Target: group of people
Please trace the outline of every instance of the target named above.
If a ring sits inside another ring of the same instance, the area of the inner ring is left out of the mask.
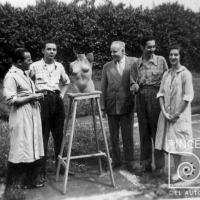
[[[111,141],[112,153],[112,164],[114,169],[121,167],[123,163],[121,157],[119,143],[119,134],[121,129],[124,154],[125,168],[132,173],[138,173],[152,172],[152,152],[154,152],[155,162],[155,172],[159,174],[163,172],[164,166],[164,152],[169,152],[174,154],[176,168],[180,162],[179,152],[187,150],[179,148],[175,145],[169,145],[168,140],[188,140],[192,138],[191,117],[191,108],[190,103],[193,98],[192,74],[185,67],[180,64],[180,57],[181,51],[179,46],[173,46],[169,52],[170,69],[168,69],[167,63],[164,57],[155,55],[156,43],[154,37],[144,37],[141,43],[142,54],[141,58],[130,57],[126,56],[125,49],[125,43],[121,41],[116,41],[112,42],[110,49],[113,60],[105,64],[102,71],[101,86],[102,93],[101,100],[101,107],[103,114],[107,114]],[[3,95],[6,101],[11,107],[9,119],[10,147],[8,162],[8,166],[7,187],[13,186],[19,188],[32,188],[44,186],[46,179],[46,159],[49,136],[51,131],[53,137],[56,162],[59,155],[63,136],[63,130],[65,115],[63,99],[64,95],[67,91],[70,80],[62,64],[54,60],[57,52],[57,47],[55,43],[51,41],[46,41],[42,49],[43,58],[36,62],[32,63],[31,55],[29,51],[23,48],[17,48],[13,55],[13,64],[6,75],[4,81]],[[133,114],[135,107],[138,115],[141,156],[141,167],[139,171],[135,169],[134,162],[133,121]],[[176,173],[172,178],[176,181],[178,177]]]
[[[60,151],[63,135],[63,129],[65,116],[65,112],[63,98],[66,91],[67,91],[70,80],[66,73],[63,65],[54,59],[57,53],[57,47],[55,43],[51,41],[46,41],[42,49],[43,58],[36,62],[32,63],[31,55],[29,51],[23,48],[18,48],[14,51],[12,60],[13,64],[7,73],[4,80],[3,95],[7,103],[11,106],[9,118],[10,150],[9,152],[8,163],[7,181],[6,186],[8,188],[12,187],[19,188],[36,188],[44,186],[46,179],[46,163],[48,142],[51,131],[53,137],[55,157],[56,159]],[[57,158],[56,160],[55,165],[57,165]]]
[[[113,60],[105,64],[103,68],[101,83],[102,96],[101,103],[102,111],[107,115],[111,139],[112,151],[113,169],[121,167],[123,163],[120,155],[119,138],[119,133],[121,132],[124,154],[124,163],[127,170],[138,175],[150,172],[153,172],[156,176],[160,176],[164,175],[165,159],[165,153],[169,153],[173,155],[176,171],[181,161],[181,153],[193,150],[184,145],[192,139],[191,112],[191,102],[194,95],[192,81],[192,76],[188,69],[180,63],[181,53],[181,49],[179,45],[174,45],[169,48],[169,60],[171,67],[169,68],[164,57],[155,54],[156,46],[156,39],[152,36],[147,36],[142,39],[141,44],[142,56],[139,58],[127,57],[125,53],[125,43],[121,41],[114,41],[111,45],[110,49]],[[139,127],[140,145],[140,168],[136,168],[134,160],[133,131],[133,115],[134,109],[136,109]],[[176,182],[181,179],[176,172],[171,177],[171,182]],[[154,155],[155,169],[152,168],[152,158]]]

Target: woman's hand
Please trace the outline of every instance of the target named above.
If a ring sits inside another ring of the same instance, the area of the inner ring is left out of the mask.
[[[164,110],[163,114],[166,119],[170,121],[171,119],[171,115],[165,111]]]
[[[179,119],[180,115],[180,113],[176,112],[176,113],[171,115],[170,118],[171,118],[170,121],[175,122]]]
[[[28,103],[34,102],[39,100],[43,98],[44,96],[44,94],[42,93],[34,93],[36,94],[24,95],[26,96],[17,97],[17,98],[14,103],[14,105],[18,106]]]
[[[33,101],[37,101],[44,98],[44,94],[42,93],[36,93],[31,95],[31,100]]]

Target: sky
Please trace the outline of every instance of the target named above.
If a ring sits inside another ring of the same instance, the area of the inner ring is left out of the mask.
[[[157,6],[158,5],[162,3],[172,2],[176,2],[177,1],[178,3],[184,5],[186,9],[187,8],[191,9],[196,12],[200,11],[200,0],[112,0],[112,2],[118,4],[116,3],[122,2],[126,4],[126,5],[130,5],[130,3],[133,7],[137,7],[141,5],[145,8],[146,7],[152,8],[153,5]],[[0,3],[5,4],[3,3],[8,2],[15,7],[20,7],[24,8],[25,7],[28,5],[35,5],[35,0],[0,0]],[[73,0],[59,0],[57,1],[62,1],[68,3],[72,1]],[[96,0],[97,3],[101,3],[105,1],[103,0]]]

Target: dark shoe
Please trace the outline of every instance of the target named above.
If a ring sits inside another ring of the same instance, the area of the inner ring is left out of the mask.
[[[133,166],[128,164],[126,165],[125,166],[125,170],[126,170],[131,173],[134,173],[135,171],[136,170],[132,167]]]
[[[164,173],[164,169],[154,169],[156,170],[152,171],[152,175],[151,173],[152,178],[158,178],[164,180],[166,179],[166,174]]]
[[[45,184],[47,181],[46,177],[41,177],[40,182],[41,180],[41,183]]]
[[[37,183],[32,186],[35,188],[39,188],[44,187],[44,183]]]
[[[142,176],[143,174],[144,173],[139,170],[134,168],[130,165],[126,165],[125,168],[127,171],[137,176]]]
[[[22,184],[21,189],[31,189],[29,185],[23,185]]]
[[[42,183],[46,183],[47,179],[46,177],[46,173],[42,173],[41,172],[40,177],[38,180],[40,179],[41,184]]]
[[[145,165],[144,172],[149,173],[153,172],[152,171],[152,166],[151,165],[147,165],[146,167]]]
[[[24,184],[19,184],[11,186],[15,189],[20,190],[30,189],[34,188],[30,185]]]
[[[140,172],[145,173],[151,173],[152,171],[152,167],[150,166],[142,166],[139,170]]]
[[[136,168],[134,171],[134,174],[137,176],[142,176],[146,174],[147,173],[144,169],[138,168],[140,169]]]
[[[36,175],[38,176],[34,178],[30,181],[29,182],[29,186],[30,184],[32,188],[38,188],[43,187],[46,181],[46,175],[44,174],[39,174],[41,175]]]
[[[13,187],[15,189],[23,189],[23,186],[20,184],[14,184]]]
[[[139,169],[145,173],[149,173],[153,171],[152,170],[151,161],[149,160],[143,160],[145,161],[141,161],[140,164],[141,168]]]
[[[154,173],[158,175],[156,176],[159,176],[160,177],[165,175],[164,169],[155,169]]]
[[[121,163],[116,163],[112,164],[113,171],[114,170],[120,169],[119,168],[123,165]]]
[[[25,184],[23,185],[22,185],[21,189],[25,189],[23,190],[29,189],[33,189],[34,187],[30,184]]]
[[[143,164],[139,169],[135,169],[134,171],[135,175],[140,176],[141,176],[147,173],[151,173],[152,172],[152,168],[150,164],[150,166],[148,165],[144,166]]]
[[[22,180],[18,179],[20,180],[16,180],[10,185],[10,189],[11,188],[19,190],[17,189],[24,189],[22,188],[24,184]]]
[[[44,187],[44,181],[43,183],[40,179],[40,181],[38,181],[32,184],[32,187],[35,188],[39,188]]]
[[[145,173],[138,170],[135,170],[134,173],[136,176],[143,176],[144,174]]]

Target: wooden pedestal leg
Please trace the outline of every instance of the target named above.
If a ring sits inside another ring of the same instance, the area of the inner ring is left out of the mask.
[[[56,173],[56,181],[58,181],[59,177],[60,170],[61,164],[61,160],[63,156],[63,153],[67,138],[67,134],[68,124],[70,116],[72,104],[72,99],[70,98],[69,106],[67,114],[64,125],[63,132],[63,137],[61,147],[60,153],[58,157],[58,163]]]
[[[96,142],[96,147],[98,154],[99,152],[99,143],[98,139],[99,140],[97,132],[97,125],[95,115],[95,104],[94,99],[91,99],[92,114],[93,120],[94,130]],[[101,157],[98,157],[99,171],[100,176],[102,173],[102,166]]]
[[[64,177],[63,191],[64,195],[66,193],[66,189],[68,180],[68,176],[69,168],[70,160],[72,145],[73,138],[75,127],[76,112],[77,108],[77,99],[76,101],[75,99],[73,108],[72,121],[72,128],[69,140],[68,149],[66,163],[66,167]]]
[[[110,174],[110,176],[113,187],[115,187],[115,183],[114,179],[113,172],[111,164],[111,160],[108,147],[107,139],[106,134],[104,130],[103,124],[102,115],[101,111],[100,106],[99,98],[96,98],[96,103],[98,108],[98,112],[100,121],[101,128],[103,135],[105,145],[106,149],[107,158]]]

